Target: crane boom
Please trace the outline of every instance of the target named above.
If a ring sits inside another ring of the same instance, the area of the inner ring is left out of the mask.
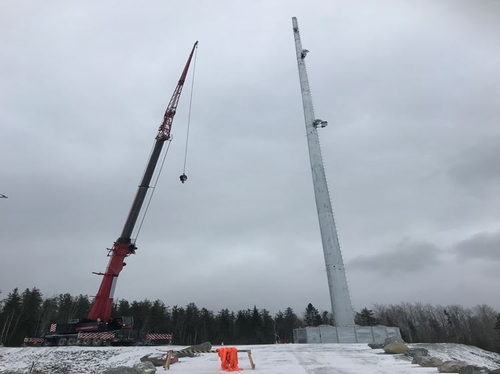
[[[165,112],[163,121],[159,128],[154,147],[149,159],[148,163],[131,208],[121,234],[114,244],[109,253],[110,259],[106,270],[104,274],[100,273],[103,277],[99,289],[87,318],[90,320],[101,320],[104,322],[108,322],[110,318],[112,309],[114,292],[116,284],[117,278],[124,266],[124,259],[135,252],[137,248],[133,242],[132,244],[131,236],[143,205],[152,178],[162,150],[163,144],[171,138],[171,128],[179,100],[194,52],[199,42],[195,42],[180,78]]]

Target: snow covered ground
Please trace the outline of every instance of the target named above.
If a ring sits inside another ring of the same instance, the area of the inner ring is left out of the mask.
[[[380,349],[371,350],[366,344],[284,344],[282,345],[266,345],[236,346],[239,350],[250,349],[256,366],[253,372],[246,353],[239,353],[239,366],[248,372],[282,374],[412,374],[437,373],[437,368],[425,368],[410,364],[410,359],[402,355],[387,355]],[[166,346],[164,347],[79,347],[28,348],[0,348],[0,373],[17,372],[26,374],[33,365],[34,369],[49,373],[61,373],[82,374],[101,373],[107,368],[121,366],[131,366],[136,363],[145,355],[152,353],[159,354],[158,350],[181,349],[185,347]],[[430,354],[443,360],[454,359],[464,360],[470,364],[487,367],[493,369],[500,368],[500,355],[469,346],[454,344],[410,344],[409,347],[423,347],[429,350]],[[169,373],[198,374],[221,373],[219,357],[214,353],[206,353],[194,358],[182,358],[170,367]],[[158,373],[164,372],[163,367],[158,367]]]

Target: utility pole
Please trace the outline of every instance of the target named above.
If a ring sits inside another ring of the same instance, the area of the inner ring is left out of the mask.
[[[294,16],[292,19],[300,83],[304,112],[305,123],[313,182],[320,229],[326,268],[334,325],[338,327],[349,326],[354,326],[354,315],[351,303],[343,261],[338,238],[326,179],[321,152],[318,133],[318,128],[325,128],[328,122],[315,118],[305,63],[306,56],[309,51],[302,48],[297,20]]]

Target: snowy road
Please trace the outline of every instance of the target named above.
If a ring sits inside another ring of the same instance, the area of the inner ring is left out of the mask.
[[[372,350],[365,344],[340,345],[336,344],[321,344],[316,345],[291,345],[279,346],[272,350],[272,354],[267,354],[266,350],[255,350],[255,355],[260,364],[258,368],[260,373],[274,373],[279,374],[283,373],[327,374],[376,374],[380,373],[403,374],[414,373],[416,366],[399,356],[385,355],[382,350]],[[436,368],[419,368],[419,373],[436,373]]]

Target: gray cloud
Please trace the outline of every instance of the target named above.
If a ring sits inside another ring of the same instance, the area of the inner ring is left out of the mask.
[[[492,232],[488,232],[484,231],[473,235],[455,244],[453,249],[460,260],[473,259],[480,259],[490,261],[500,261],[500,231]]]
[[[497,190],[500,186],[500,167],[498,161],[500,158],[500,150],[498,146],[500,139],[500,130],[499,133],[485,139],[479,143],[474,144],[461,152],[452,164],[449,172],[452,179],[459,185],[467,189],[473,194],[479,198],[489,198],[492,192]]]
[[[430,267],[439,265],[441,262],[439,258],[440,249],[435,245],[421,241],[413,241],[407,239],[397,244],[392,251],[379,253],[372,255],[360,256],[350,261],[348,265],[348,269],[355,270],[369,271],[382,274],[383,276],[400,275],[404,275],[410,273],[419,273]]]

